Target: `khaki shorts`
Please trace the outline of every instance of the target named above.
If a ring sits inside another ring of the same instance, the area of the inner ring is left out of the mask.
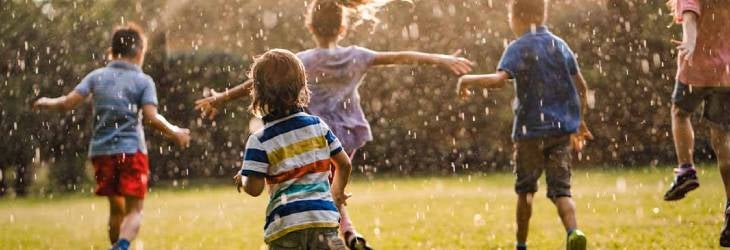
[[[546,173],[547,187],[547,197],[552,199],[560,197],[571,197],[571,173],[572,149],[570,141],[570,136],[559,136],[557,137],[550,137],[520,140],[514,143],[514,157],[515,163],[514,172],[516,176],[515,190],[517,194],[534,193],[538,191],[538,181],[543,171]]]
[[[269,250],[347,250],[344,241],[338,237],[338,232],[336,227],[330,228],[311,228],[294,231],[287,234],[269,243]]]

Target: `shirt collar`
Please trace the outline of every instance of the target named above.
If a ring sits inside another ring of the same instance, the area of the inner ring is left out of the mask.
[[[139,65],[133,64],[120,60],[114,60],[110,62],[109,62],[107,66],[117,68],[142,72],[141,68]]]
[[[269,123],[282,118],[296,114],[296,113],[305,112],[305,108],[294,108],[284,112],[275,112],[265,115],[262,119],[265,123]]]
[[[545,33],[549,32],[548,28],[545,25],[541,25],[536,27],[534,34]],[[521,35],[523,36],[531,34],[533,34],[532,29],[531,31],[531,27],[530,29]]]

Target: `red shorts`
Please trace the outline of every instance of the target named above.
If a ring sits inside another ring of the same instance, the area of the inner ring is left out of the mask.
[[[102,196],[128,196],[140,198],[144,198],[147,188],[149,169],[148,156],[140,152],[132,154],[123,154],[96,156],[92,157],[92,163],[95,171],[96,187],[95,194]]]

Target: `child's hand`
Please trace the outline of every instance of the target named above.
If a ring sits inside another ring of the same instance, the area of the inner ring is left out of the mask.
[[[237,191],[240,193],[241,193],[241,189],[243,188],[242,176],[239,171],[233,178],[236,186]]]
[[[677,44],[678,56],[680,62],[685,62],[685,61],[691,65],[692,63],[692,59],[695,49],[696,46],[695,41],[687,41],[681,42],[683,41],[672,40],[672,41],[676,46]]]
[[[45,108],[51,104],[52,98],[42,97],[40,98],[34,102],[32,107],[33,111],[37,111],[41,109]]]
[[[471,96],[471,92],[469,89],[469,82],[467,78],[469,77],[465,76],[462,76],[458,79],[457,86],[457,94],[462,98],[468,98],[470,94]]]
[[[336,191],[336,189],[333,189],[332,191],[333,199],[337,207],[339,207],[343,205],[347,205],[346,200],[352,196],[351,194],[344,193],[344,191]]]
[[[221,103],[220,103],[223,99],[224,94],[217,92],[213,90],[210,90],[210,95],[206,97],[199,99],[195,101],[195,109],[201,111],[201,116],[212,120],[219,112],[219,107]]]
[[[179,146],[183,148],[188,148],[190,145],[190,141],[191,139],[190,134],[190,130],[188,129],[180,128],[176,128],[174,132],[173,139],[175,143]]]
[[[463,75],[468,73],[472,71],[472,68],[475,64],[471,61],[467,59],[459,56],[462,54],[462,50],[460,49],[454,53],[450,55],[444,56],[441,59],[440,65],[444,68],[450,70],[456,75]]]
[[[577,132],[571,135],[571,144],[573,148],[576,152],[581,152],[587,140],[591,140],[594,138],[592,134],[587,127],[588,126],[584,123],[586,122],[581,122],[579,129]]]

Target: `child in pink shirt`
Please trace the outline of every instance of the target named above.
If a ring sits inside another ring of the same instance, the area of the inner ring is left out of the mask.
[[[720,237],[720,246],[730,247],[730,188],[730,117],[726,112],[730,107],[730,2],[723,0],[670,0],[669,5],[675,12],[675,20],[683,25],[683,39],[678,43],[678,69],[675,88],[672,98],[672,127],[676,152],[679,164],[673,184],[663,198],[668,201],[681,199],[689,192],[700,186],[693,163],[694,134],[690,119],[692,113],[704,105],[703,117],[711,126],[711,139],[725,187],[727,199],[725,214],[725,224]]]

